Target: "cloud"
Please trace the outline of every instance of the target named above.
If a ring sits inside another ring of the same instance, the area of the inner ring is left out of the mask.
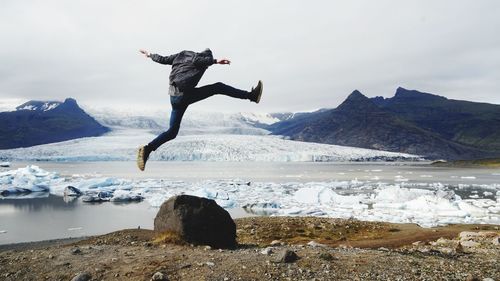
[[[70,96],[90,106],[154,108],[168,108],[168,67],[154,63],[140,56],[137,50],[143,48],[162,54],[174,53],[184,49],[201,50],[209,46],[217,57],[228,57],[234,62],[229,66],[211,66],[200,84],[221,81],[247,90],[260,79],[264,80],[265,92],[261,104],[257,105],[224,97],[216,97],[192,106],[199,109],[225,111],[294,111],[336,106],[355,88],[370,96],[392,96],[398,85],[454,98],[499,103],[500,59],[500,37],[496,35],[500,24],[500,3],[496,1],[313,1],[168,1],[23,1],[5,0],[0,11],[0,33],[3,39],[0,49],[0,99],[63,99]]]

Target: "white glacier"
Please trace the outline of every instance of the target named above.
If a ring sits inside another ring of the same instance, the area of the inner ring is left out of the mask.
[[[152,160],[169,161],[265,161],[288,162],[301,161],[316,162],[339,161],[411,161],[422,160],[419,156],[407,154],[341,146],[286,140],[277,136],[239,135],[190,135],[188,136],[180,136],[162,146],[150,156]],[[150,141],[156,136],[146,130],[132,129],[115,130],[103,136],[77,139],[63,142],[6,150],[0,150],[0,159],[5,159],[23,161],[39,160],[44,161],[131,161],[135,160],[137,147]]]
[[[232,113],[189,111],[184,116],[181,129],[177,138],[167,143],[150,156],[152,160],[176,161],[276,161],[280,162],[303,161],[323,162],[330,161],[392,161],[399,160],[408,161],[420,160],[420,156],[399,153],[332,145],[286,140],[278,136],[270,136],[268,131],[262,128],[280,120],[267,113]],[[86,109],[93,117],[103,125],[110,127],[112,131],[102,136],[76,139],[67,141],[24,148],[0,150],[0,160],[13,160],[30,161],[34,160],[49,161],[130,161],[135,160],[137,147],[148,143],[161,132],[168,129],[168,110],[152,112],[117,111],[110,109]],[[51,109],[60,103],[44,103],[43,109]]]

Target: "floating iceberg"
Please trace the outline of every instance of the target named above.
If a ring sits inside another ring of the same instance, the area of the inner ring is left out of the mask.
[[[0,190],[0,195],[4,196],[5,197],[12,195],[16,195],[27,194],[31,193],[33,191],[31,189],[15,187],[5,187]]]
[[[264,202],[259,203],[253,203],[244,205],[243,208],[249,210],[276,210],[280,209],[280,205],[278,203],[274,202]]]
[[[322,205],[326,204],[340,206],[349,206],[354,208],[357,205],[361,204],[361,201],[364,199],[363,196],[355,195],[346,196],[337,194],[333,190],[328,187],[320,186],[314,187],[308,187],[302,188],[296,191],[294,195],[294,199],[298,202],[307,204]]]
[[[82,199],[83,202],[92,203],[96,203],[110,201],[110,200],[113,196],[113,193],[106,191],[102,191],[98,192],[90,192],[83,196]]]
[[[273,202],[261,202],[257,203],[253,203],[244,205],[241,207],[247,212],[251,214],[267,216],[265,215],[273,215],[279,213],[281,207],[279,203]]]
[[[80,182],[77,186],[78,189],[87,191],[88,190],[97,189],[114,190],[118,185],[119,187],[120,185],[121,189],[126,189],[129,187],[124,185],[129,181],[125,181],[114,178],[93,178],[91,179],[87,179]]]
[[[34,193],[40,192],[45,193],[49,192],[49,185],[59,177],[54,173],[49,173],[41,169],[37,166],[28,166],[26,167],[0,173],[0,195],[5,196]]]
[[[142,201],[144,198],[140,193],[131,191],[123,190],[116,190],[110,200],[112,202],[135,202]]]
[[[78,188],[71,186],[67,186],[64,190],[64,196],[77,197],[83,195],[83,194]]]

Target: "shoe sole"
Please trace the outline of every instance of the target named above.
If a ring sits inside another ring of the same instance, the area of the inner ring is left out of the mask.
[[[144,171],[145,167],[144,156],[144,146],[143,146],[139,148],[137,156],[137,164],[138,168],[142,171]]]
[[[257,87],[261,86],[260,87],[260,90],[258,94],[256,99],[256,103],[259,103],[261,99],[263,88],[263,83],[259,80]]]

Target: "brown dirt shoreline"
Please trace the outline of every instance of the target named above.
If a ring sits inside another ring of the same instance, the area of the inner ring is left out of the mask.
[[[0,246],[0,280],[70,280],[79,273],[88,272],[94,280],[151,280],[153,273],[162,272],[171,280],[482,280],[487,277],[500,281],[500,269],[498,262],[500,255],[500,246],[490,242],[500,236],[499,225],[453,225],[435,228],[422,228],[412,224],[397,224],[308,217],[256,217],[236,219],[239,248],[219,250],[203,246],[186,245],[171,236],[159,234],[151,230],[137,229],[123,230],[104,235],[70,240],[66,239]],[[477,242],[463,242],[464,247],[459,243],[458,236],[463,230],[489,234]],[[278,262],[280,252],[292,249],[300,258],[292,263]]]

